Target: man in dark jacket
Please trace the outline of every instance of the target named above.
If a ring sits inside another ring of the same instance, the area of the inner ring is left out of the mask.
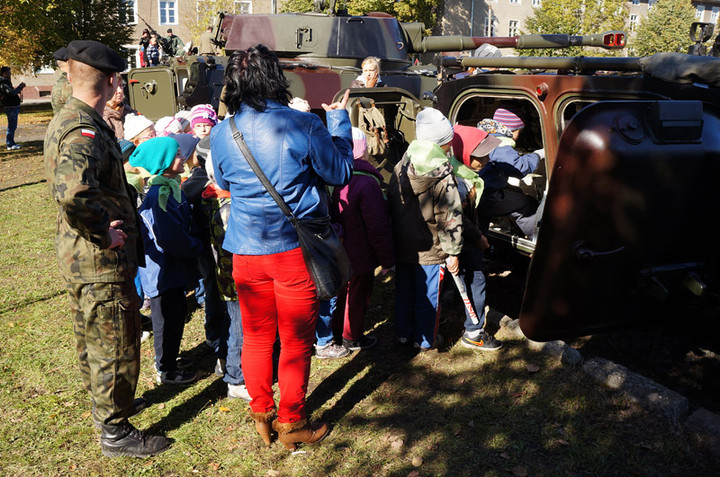
[[[20,84],[17,88],[13,88],[12,84],[10,80],[11,76],[11,68],[7,66],[3,66],[0,70],[0,103],[4,108],[8,123],[6,134],[6,144],[7,150],[19,150],[21,146],[15,143],[14,136],[17,126],[20,104],[21,102],[19,94],[25,86],[24,82]]]
[[[180,56],[183,52],[184,42],[176,35],[174,35],[173,31],[170,27],[167,31],[167,35],[164,39],[163,44],[165,51],[168,56]]]

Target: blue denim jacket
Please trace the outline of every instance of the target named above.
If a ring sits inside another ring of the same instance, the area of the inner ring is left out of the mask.
[[[327,129],[317,115],[294,110],[269,99],[265,111],[260,112],[242,103],[239,113],[227,118],[211,130],[211,156],[215,177],[220,188],[231,191],[231,213],[223,248],[231,253],[247,255],[267,255],[291,250],[299,246],[297,235],[292,226],[245,160],[232,136],[229,121],[235,121],[255,159],[268,178],[298,218],[324,217],[329,213],[326,185],[341,186],[350,181],[353,169],[352,136],[348,113],[344,110],[327,111]]]

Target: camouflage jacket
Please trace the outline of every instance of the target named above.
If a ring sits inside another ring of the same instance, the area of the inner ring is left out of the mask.
[[[457,255],[461,252],[463,244],[462,204],[456,181],[452,173],[452,167],[439,146],[433,145],[427,141],[413,141],[402,160],[395,166],[388,188],[388,200],[390,207],[393,230],[398,262],[425,265],[442,264],[449,255]],[[425,170],[418,170],[412,159],[418,157],[425,165]]]
[[[133,190],[126,181],[120,149],[113,132],[92,107],[71,96],[64,108],[53,118],[47,129],[44,145],[45,168],[52,196],[59,206],[56,236],[56,250],[60,271],[70,283],[120,282],[136,276],[139,257],[144,257],[144,253],[139,253],[142,242],[139,238],[138,221]],[[128,235],[124,246],[109,250],[111,238],[108,232],[110,223],[115,220],[123,220],[121,229]]]
[[[63,72],[59,78],[56,81],[52,88],[51,95],[51,105],[53,110],[53,114],[56,115],[65,104],[72,94],[72,88],[67,77],[67,73]]]

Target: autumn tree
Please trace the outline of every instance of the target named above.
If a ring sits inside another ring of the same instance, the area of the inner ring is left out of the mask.
[[[338,0],[336,4],[336,11],[346,7],[350,15],[360,15],[372,12],[384,12],[395,16],[399,21],[408,22],[423,22],[429,31],[437,22],[437,16],[441,4],[441,0],[400,0],[396,1],[378,0],[350,0],[346,2]],[[313,0],[286,0],[281,7],[281,12],[308,12],[313,11],[315,5]],[[324,3],[329,5],[329,0]]]
[[[554,0],[542,2],[542,6],[535,9],[534,14],[526,19],[523,34],[554,34],[585,35],[601,33],[612,30],[624,30],[627,14],[626,0]],[[616,55],[620,54],[618,50],[593,49],[589,51],[587,47],[570,47],[561,49],[543,49],[517,50],[518,54],[528,56],[559,56],[598,55]]]
[[[236,4],[235,0],[201,0],[197,2],[197,11],[190,9],[184,18],[185,24],[191,32],[193,43],[209,26],[216,27],[220,12],[232,14],[238,14],[243,12],[236,10]]]
[[[1,0],[0,5],[0,61],[21,70],[30,70],[53,64],[52,54],[57,48],[67,45],[70,41],[79,39],[100,41],[120,53],[123,45],[129,43],[133,28],[126,20],[128,6],[126,0],[33,0]]]
[[[637,29],[637,33],[631,46],[633,55],[646,56],[661,52],[679,52],[686,53],[689,46],[693,43],[690,39],[689,34],[691,24],[695,21],[695,9],[690,0],[658,0],[649,12],[647,17],[641,21]]]

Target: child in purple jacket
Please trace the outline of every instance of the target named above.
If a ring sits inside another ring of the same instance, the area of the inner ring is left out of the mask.
[[[342,331],[342,346],[348,350],[353,351],[372,347],[378,342],[376,337],[364,334],[365,315],[369,306],[374,284],[374,271],[380,264],[382,275],[386,274],[395,266],[395,256],[391,225],[386,203],[381,186],[382,176],[368,161],[367,146],[364,133],[357,128],[353,128],[353,142],[354,170],[352,178],[346,186],[334,189],[332,196],[331,216],[333,222],[341,225],[343,229],[343,243],[351,263],[353,273],[347,285],[340,290],[335,300],[335,311],[318,319],[318,343],[316,347],[316,357],[342,357],[340,356],[323,356],[324,346],[330,351],[332,340],[332,330]],[[332,327],[328,326],[332,315]]]

